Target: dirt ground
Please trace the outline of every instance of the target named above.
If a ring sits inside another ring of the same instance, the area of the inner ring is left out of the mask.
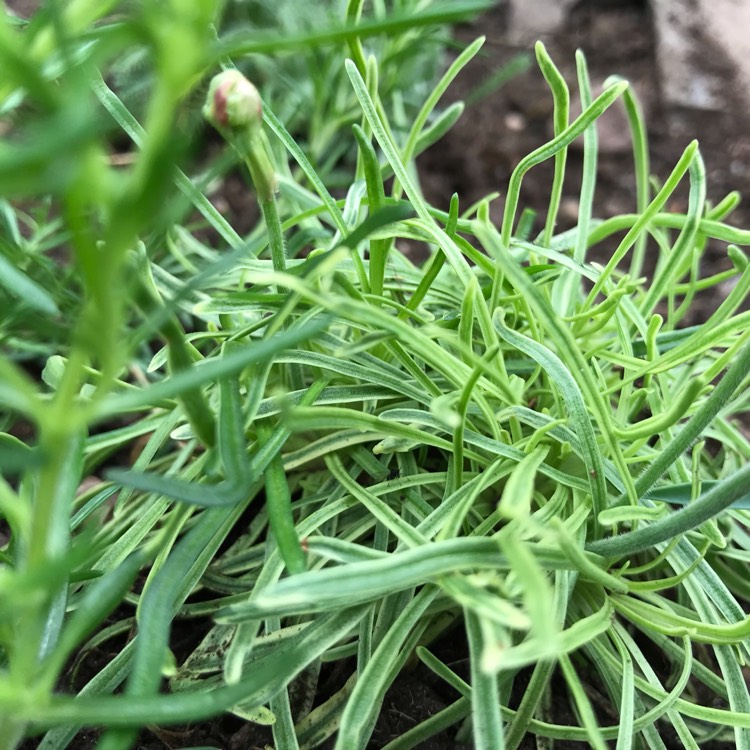
[[[690,141],[697,138],[706,165],[709,200],[717,202],[733,189],[746,194],[750,185],[750,131],[746,128],[747,113],[742,105],[731,111],[704,111],[669,108],[661,102],[655,53],[656,41],[646,0],[583,0],[572,7],[567,23],[559,35],[542,39],[549,53],[571,87],[573,111],[576,107],[575,50],[583,50],[595,90],[613,73],[629,81],[642,105],[649,131],[652,173],[664,180]],[[458,192],[465,207],[492,191],[501,192],[492,215],[500,219],[504,189],[512,171],[521,158],[551,138],[552,97],[534,61],[528,71],[510,80],[503,88],[473,105],[443,140],[424,155],[421,162],[427,194],[439,205],[446,205],[452,192]],[[599,166],[594,215],[603,218],[635,210],[635,191],[631,146],[623,110],[617,102],[599,124]],[[466,99],[477,85],[520,52],[533,53],[533,39],[521,46],[506,39],[507,14],[502,5],[474,22],[458,28],[457,35],[465,43],[482,34],[488,38],[483,49],[447,92],[448,99]],[[551,170],[543,165],[532,170],[523,181],[522,204],[543,212],[548,201]],[[568,224],[578,215],[575,199],[580,183],[582,152],[576,141],[569,151],[567,198],[561,212],[560,224]],[[741,204],[731,222],[743,227],[750,225],[750,210]],[[670,208],[683,208],[679,201]]]
[[[576,48],[584,50],[595,86],[615,72],[630,81],[639,95],[646,114],[651,141],[652,173],[665,179],[691,139],[698,138],[706,165],[710,200],[717,202],[733,189],[750,194],[750,136],[743,111],[706,112],[668,109],[661,103],[656,65],[654,35],[646,0],[584,0],[573,7],[567,25],[559,35],[544,40],[550,54],[574,89]],[[534,64],[529,70],[472,107],[447,137],[419,159],[425,194],[438,207],[447,208],[451,194],[458,192],[463,208],[495,190],[502,194],[491,210],[499,222],[504,191],[511,172],[521,158],[551,137],[552,99],[540,73]],[[459,697],[423,668],[415,667],[399,679],[387,696],[370,747],[375,750]],[[621,112],[612,113],[600,130],[600,164],[594,214],[602,218],[635,210],[633,162]],[[260,750],[271,743],[270,732],[228,716],[194,727],[142,731],[138,750],[207,746],[231,750]],[[483,33],[488,38],[482,53],[459,78],[447,98],[464,99],[492,72],[532,46],[509,42],[506,35],[507,20],[501,7],[456,31],[460,40],[468,41]],[[532,170],[524,180],[521,205],[538,209],[542,217],[550,196],[551,170],[545,165]],[[566,196],[561,207],[560,226],[567,226],[576,219],[582,157],[580,149],[570,149]],[[434,651],[460,671],[465,666],[466,648],[453,635],[450,643],[436,644]],[[452,728],[422,745],[422,750],[461,750]],[[703,272],[729,266],[724,248],[713,248]],[[739,227],[750,227],[750,209],[742,204],[729,221]],[[93,747],[98,733],[86,730],[70,747],[83,750]],[[570,707],[561,699],[553,708],[559,721],[571,718]],[[675,197],[671,208],[685,208],[687,191]],[[584,747],[583,743],[559,743],[557,749]],[[602,722],[616,722],[616,718],[602,712]],[[677,749],[674,739],[663,738],[668,747]],[[28,750],[37,746],[36,740],[25,743]],[[705,302],[712,309],[716,299]]]

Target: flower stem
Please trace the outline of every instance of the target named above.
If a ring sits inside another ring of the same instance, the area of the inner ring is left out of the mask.
[[[287,267],[282,228],[276,203],[277,181],[270,149],[262,130],[262,103],[255,86],[236,70],[227,70],[214,77],[211,83],[206,103],[203,110],[204,115],[235,149],[246,164],[253,183],[266,227],[274,270],[283,271]]]
[[[267,199],[261,199],[259,194],[259,203],[266,226],[273,267],[275,271],[284,271],[286,268],[286,255],[282,229],[276,200],[274,195]]]

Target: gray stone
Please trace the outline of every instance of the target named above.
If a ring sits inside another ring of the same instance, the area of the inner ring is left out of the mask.
[[[509,18],[510,35],[519,41],[523,41],[559,31],[566,19],[569,11],[576,0],[509,0],[510,11]]]
[[[657,57],[662,97],[666,104],[711,111],[750,105],[750,0],[650,0],[657,41]],[[566,32],[565,23],[576,0],[508,0],[510,9],[509,20],[509,36],[515,43],[528,45],[537,38]]]
[[[733,103],[738,97],[747,102],[747,92],[750,87],[750,41],[747,34],[750,23],[750,3],[731,0],[653,0],[651,4],[658,43],[657,52],[663,98],[665,103],[705,110],[720,110]]]

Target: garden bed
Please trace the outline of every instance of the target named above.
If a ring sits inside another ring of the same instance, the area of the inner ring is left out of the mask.
[[[707,112],[671,109],[660,100],[653,33],[648,10],[644,2],[578,2],[561,34],[544,40],[551,56],[569,83],[575,80],[575,49],[583,49],[597,96],[606,77],[615,73],[631,81],[645,110],[650,139],[651,172],[664,181],[693,138],[699,139],[707,170],[708,201],[718,203],[732,190],[750,193],[750,142],[741,111]],[[427,201],[438,210],[449,211],[452,194],[458,193],[462,210],[496,190],[501,194],[488,207],[496,226],[501,226],[508,181],[520,160],[553,137],[553,103],[548,86],[534,63],[529,67],[471,105],[452,130],[417,159],[420,183]],[[382,709],[367,747],[378,750],[421,722],[452,705],[457,691],[416,658],[411,657],[384,696]],[[637,199],[632,152],[624,113],[613,108],[601,123],[594,217],[604,219],[635,212]],[[260,750],[273,742],[271,730],[226,714],[221,717],[177,727],[142,729],[134,746],[140,750],[210,747],[225,750]],[[519,53],[533,55],[532,47],[508,39],[506,10],[500,6],[476,20],[457,27],[456,36],[462,48],[480,34],[488,36],[482,52],[463,70],[446,96],[446,102],[473,98],[493,73],[507,64],[519,65]],[[228,222],[241,234],[249,230],[260,215],[242,172],[236,169],[223,177],[210,192],[211,201],[222,209]],[[134,626],[85,656],[80,664],[64,673],[58,686],[67,693],[79,690],[130,641],[138,629]],[[470,682],[470,648],[461,624],[454,624],[430,645],[430,651],[463,681]],[[533,209],[539,215],[531,236],[542,230],[555,168],[550,160],[532,169],[524,178],[520,192],[520,209]],[[579,216],[578,196],[584,170],[582,145],[574,143],[568,153],[568,167],[556,230],[573,228]],[[175,618],[169,644],[180,666],[209,632],[209,621]],[[341,692],[356,667],[355,655],[322,665],[315,705]],[[697,294],[681,324],[690,327],[705,321],[731,290],[731,283]],[[559,670],[550,678],[554,697],[545,712],[551,723],[579,723],[565,692],[566,680]],[[603,696],[603,685],[581,670],[581,682],[602,726],[616,725],[620,718]],[[733,267],[723,242],[713,242],[702,258],[701,276],[712,276]],[[418,746],[424,750],[458,750],[472,745],[460,743],[453,725]],[[507,705],[517,710],[532,672],[528,667],[516,680]],[[680,214],[689,211],[688,190],[680,187],[671,197],[667,210]],[[83,750],[94,747],[99,730],[84,729],[68,747]],[[675,664],[654,654],[654,665],[663,681],[671,680]],[[742,228],[750,225],[750,210],[741,203],[728,222]],[[617,246],[619,236],[601,244],[594,259],[603,265]],[[207,132],[202,152],[212,156],[219,150],[218,139]],[[247,528],[256,520],[257,503],[241,517],[238,527]],[[131,605],[123,605],[108,621],[113,624],[134,614]],[[666,730],[662,738],[668,749],[684,747],[680,738]],[[407,256],[416,257],[420,243],[416,239],[402,245]],[[581,742],[558,740],[554,746],[562,750],[584,746]],[[399,481],[403,476],[394,469],[381,481]],[[732,747],[733,743],[706,742],[705,748]],[[644,273],[652,273],[655,259],[645,258]],[[24,750],[38,747],[38,738],[24,742]],[[123,464],[122,454],[100,468]],[[709,669],[718,669],[714,657],[704,657]],[[524,749],[537,746],[531,737],[518,746]],[[232,537],[220,548],[224,553],[236,539]],[[319,746],[333,749],[334,737]],[[423,455],[428,463],[435,455],[424,450]],[[638,645],[648,651],[645,638]]]

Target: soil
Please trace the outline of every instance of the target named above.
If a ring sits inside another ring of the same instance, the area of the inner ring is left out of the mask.
[[[584,50],[594,85],[599,86],[614,72],[631,81],[641,101],[649,124],[653,174],[664,180],[692,138],[698,138],[706,165],[710,199],[716,203],[732,190],[750,190],[750,133],[746,130],[742,111],[703,112],[668,108],[661,102],[656,65],[654,33],[646,0],[584,0],[572,6],[568,22],[558,35],[544,39],[548,51],[574,89],[576,48]],[[538,68],[533,64],[527,71],[475,104],[441,142],[424,154],[418,162],[426,196],[436,207],[447,208],[451,195],[458,192],[463,208],[496,190],[502,195],[492,203],[492,216],[500,222],[503,192],[512,171],[519,160],[551,137],[552,99]],[[416,666],[399,678],[387,695],[369,747],[376,750],[408,728],[453,702],[458,696],[424,669]],[[613,111],[600,128],[600,159],[594,215],[603,218],[635,210],[633,163],[622,112]],[[228,716],[195,726],[143,730],[136,747],[141,750],[206,746],[228,750],[260,750],[273,741],[269,731]],[[447,95],[448,100],[465,99],[492,73],[532,46],[508,39],[506,11],[500,6],[474,22],[458,28],[457,37],[464,43],[483,33],[488,38],[481,54],[459,77]],[[532,169],[523,182],[521,207],[535,208],[543,218],[548,200],[552,173],[548,164]],[[560,228],[571,225],[577,214],[576,197],[582,169],[582,151],[574,146],[569,153],[566,196],[561,207]],[[424,750],[460,750],[454,727],[419,746]],[[466,646],[453,640],[434,646],[454,665],[466,659]],[[703,273],[729,267],[724,247],[711,248]],[[575,720],[561,690],[555,690],[559,703],[551,707],[558,721]],[[86,750],[94,746],[99,732],[87,729],[69,746],[75,750]],[[175,623],[175,640],[195,640],[194,622]],[[750,209],[741,205],[729,220],[738,227],[750,227]],[[231,210],[236,204],[237,185],[231,181],[219,199]],[[670,208],[684,209],[687,196],[685,190],[674,197]],[[715,297],[703,301],[702,317],[719,302]],[[583,747],[584,743],[555,743],[559,749]],[[664,737],[667,747],[679,748],[676,738]],[[31,739],[23,746],[29,750],[39,743]],[[92,675],[102,666],[92,661]],[[604,722],[612,721],[612,716],[601,715]],[[99,654],[104,661],[112,654]],[[532,740],[521,747],[534,747]]]

